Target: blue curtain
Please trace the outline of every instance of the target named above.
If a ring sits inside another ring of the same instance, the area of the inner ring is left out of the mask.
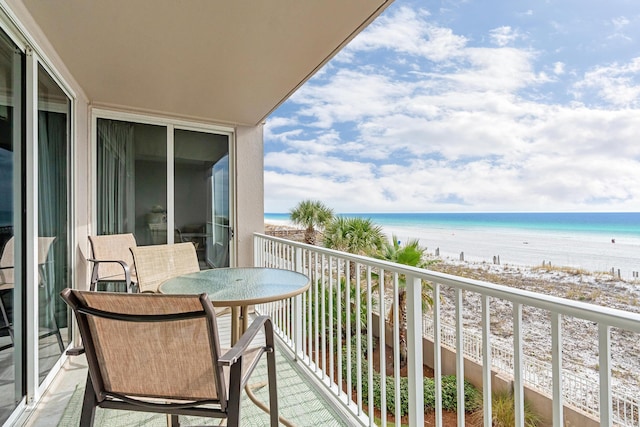
[[[128,232],[133,232],[133,224],[129,223],[134,219],[134,163],[135,159],[134,144],[134,127],[133,123],[104,119],[99,119],[97,126],[97,161],[98,187],[97,192],[98,202],[97,235],[118,234]]]
[[[70,285],[69,279],[67,242],[68,232],[68,177],[67,114],[45,111],[39,111],[38,120],[38,199],[39,207],[38,218],[39,252],[41,252],[39,263],[43,262],[40,269],[41,275],[40,301],[41,305],[40,322],[50,322],[54,311],[59,327],[66,326],[67,312],[66,307],[55,298],[61,290]],[[55,238],[48,251],[46,246],[51,241],[45,237]],[[53,325],[42,325],[48,327]]]

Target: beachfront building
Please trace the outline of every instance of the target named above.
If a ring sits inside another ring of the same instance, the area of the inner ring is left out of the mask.
[[[0,332],[0,424],[49,423],[67,400],[42,405],[42,399],[73,362],[63,352],[79,339],[68,310],[57,296],[64,287],[89,288],[91,250],[87,236],[133,232],[139,245],[173,243],[185,238],[197,240],[202,267],[267,266],[299,270],[312,277],[313,289],[300,299],[258,308],[276,318],[282,343],[308,373],[311,387],[338,409],[344,423],[375,424],[373,393],[364,394],[364,387],[378,381],[383,391],[392,387],[372,369],[373,341],[377,340],[382,360],[387,347],[399,352],[401,337],[406,330],[408,398],[406,413],[387,411],[386,401],[399,401],[399,393],[383,394],[381,417],[406,415],[410,425],[421,425],[424,417],[423,362],[434,366],[436,397],[442,385],[441,372],[467,372],[485,393],[483,417],[490,419],[492,386],[513,390],[517,416],[522,414],[524,396],[541,395],[538,407],[548,409],[546,419],[560,426],[564,417],[581,416],[580,423],[612,424],[615,398],[611,391],[609,329],[615,327],[640,333],[640,316],[564,301],[264,236],[262,124],[263,120],[390,4],[387,0],[268,1],[162,1],[2,0],[0,4],[1,97],[0,102],[0,242],[2,253],[3,328]],[[597,325],[600,377],[595,388],[562,381],[562,316],[574,316]],[[545,395],[525,387],[525,364],[520,331],[523,307],[534,307],[552,318],[549,392]],[[464,292],[479,294],[482,310],[482,340],[473,366],[465,355],[462,329],[457,329],[453,343],[440,325],[440,286],[452,290],[460,307]],[[513,355],[510,378],[493,370],[490,331],[490,299],[501,299],[513,304]],[[418,296],[423,280],[432,283],[434,305],[425,324]],[[397,317],[401,307],[399,284],[406,286],[406,327],[400,328],[400,319],[384,320],[390,306]],[[629,398],[615,409],[637,421],[638,405]],[[369,326],[363,336],[343,327],[364,312],[363,322]],[[365,298],[350,300],[342,282],[363,286]],[[357,345],[343,348],[332,331],[342,329]],[[564,404],[569,392],[585,397],[584,408]],[[442,426],[442,399],[435,398],[436,419]],[[399,362],[393,365],[395,390],[400,390]],[[458,400],[464,395],[464,384],[457,382]],[[346,297],[335,299],[319,297],[327,292]],[[422,335],[432,329],[429,340]]]

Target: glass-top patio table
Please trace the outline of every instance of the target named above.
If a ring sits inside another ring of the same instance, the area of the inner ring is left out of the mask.
[[[242,268],[222,268],[207,270],[180,276],[170,279],[159,286],[159,292],[166,294],[194,294],[207,293],[214,307],[230,307],[232,312],[231,345],[235,344],[248,325],[247,306],[286,299],[299,295],[307,290],[310,285],[310,280],[306,275],[288,270],[272,268],[244,267]]]

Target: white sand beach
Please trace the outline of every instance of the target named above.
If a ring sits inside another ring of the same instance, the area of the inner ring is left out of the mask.
[[[501,264],[528,266],[541,266],[543,261],[556,266],[565,266],[579,268],[593,272],[610,272],[613,267],[617,276],[618,268],[622,278],[633,278],[633,271],[640,272],[640,239],[634,238],[580,235],[553,234],[534,231],[524,233],[503,229],[443,229],[439,228],[409,229],[384,227],[384,232],[389,235],[394,234],[402,241],[411,238],[418,238],[422,246],[426,246],[429,253],[433,254],[439,248],[440,258],[459,259],[460,253],[464,251],[464,259],[468,261],[493,263],[493,256],[499,257]]]

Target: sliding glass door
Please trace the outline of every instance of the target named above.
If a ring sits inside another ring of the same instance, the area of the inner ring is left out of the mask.
[[[182,128],[168,124],[151,124],[104,118],[98,118],[96,151],[97,167],[97,234],[134,233],[138,245],[151,245],[178,242],[192,242],[196,248],[200,264],[203,269],[229,265],[229,241],[232,236],[229,212],[229,134]]]
[[[187,130],[176,129],[174,135],[174,163],[175,177],[174,206],[176,235],[180,241],[191,241],[195,245],[201,268],[229,267],[229,243],[231,239],[229,217],[229,199],[228,136]]]

